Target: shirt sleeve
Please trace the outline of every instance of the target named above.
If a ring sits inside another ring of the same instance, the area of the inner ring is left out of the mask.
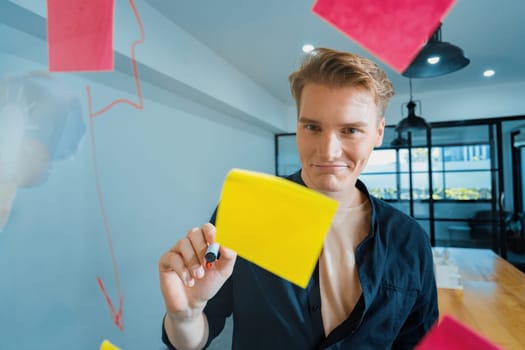
[[[169,350],[176,350],[176,348],[171,344],[169,340],[164,326],[164,322],[166,315],[165,315],[162,322],[162,340],[165,345],[166,345]]]
[[[427,243],[421,255],[421,288],[417,300],[410,313],[393,345],[392,349],[413,349],[436,322],[439,315],[436,283],[435,279],[431,246]]]
[[[224,328],[226,318],[232,315],[232,278],[230,277],[213,298],[209,300],[204,310],[206,316],[208,321],[209,335],[205,348],[210,344],[212,340],[220,334]]]

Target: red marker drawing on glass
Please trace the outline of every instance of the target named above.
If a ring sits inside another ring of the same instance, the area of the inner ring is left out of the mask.
[[[140,40],[134,41],[131,48],[132,52],[132,62],[139,104],[133,102],[125,99],[120,99],[116,100],[109,105],[95,113],[92,112],[91,95],[90,87],[86,86],[88,98],[89,117],[92,139],[93,157],[96,180],[97,190],[98,195],[108,242],[112,258],[115,277],[119,299],[119,309],[116,311],[100,277],[96,277],[101,290],[104,295],[116,326],[122,331],[124,327],[123,324],[123,295],[121,291],[116,260],[112,242],[111,234],[104,206],[102,191],[101,191],[96,159],[96,151],[93,122],[94,118],[104,113],[119,103],[126,103],[138,109],[143,109],[143,102],[135,57],[135,46],[144,41],[144,29],[133,0],[128,0],[132,8],[140,28],[141,34]]]
[[[96,156],[96,147],[94,133],[94,118],[104,113],[119,103],[125,103],[141,110],[143,107],[143,102],[135,57],[135,46],[144,41],[144,31],[143,26],[133,0],[128,0],[132,8],[140,28],[141,34],[140,40],[134,41],[131,48],[132,52],[132,62],[136,85],[139,104],[133,102],[125,99],[119,99],[114,101],[104,108],[94,113],[92,110],[90,86],[86,86],[88,98],[89,120],[91,135],[93,160],[96,183],[97,191],[107,239],[110,250],[117,289],[119,302],[117,311],[105,288],[101,278],[97,276],[97,281],[101,290],[104,295],[112,316],[114,323],[122,332],[124,328],[123,319],[123,294],[121,290],[117,264],[112,242],[111,232],[106,213],[99,177]]]
[[[48,30],[49,68],[51,72],[103,71],[107,72],[113,70],[113,23],[114,1],[110,0],[47,0],[48,10]],[[99,178],[94,129],[94,118],[103,114],[116,105],[122,103],[127,104],[139,110],[143,110],[143,101],[135,54],[135,46],[144,42],[144,29],[139,15],[133,0],[128,0],[138,23],[141,35],[140,39],[134,41],[131,46],[131,60],[138,99],[138,103],[123,98],[115,100],[105,107],[95,112],[92,108],[92,101],[90,85],[85,86],[87,93],[93,164],[97,193],[107,241],[112,259],[113,269],[118,297],[118,305],[114,305],[107,291],[101,278],[97,276],[97,282],[104,296],[115,324],[123,332],[123,296],[120,285],[117,263],[113,247],[111,232],[106,212]],[[70,40],[73,36],[78,40]]]
[[[129,0],[130,6],[131,6],[139,26],[141,37],[140,39],[133,42],[131,48],[131,60],[133,71],[138,100],[138,103],[122,98],[114,101],[105,107],[96,112],[92,112],[91,91],[89,84],[86,88],[88,99],[88,105],[90,120],[106,112],[117,104],[122,103],[128,104],[133,107],[137,109],[142,110],[144,106],[139,77],[137,65],[135,57],[135,47],[140,44],[144,42],[144,37],[145,37],[143,25],[133,0]]]

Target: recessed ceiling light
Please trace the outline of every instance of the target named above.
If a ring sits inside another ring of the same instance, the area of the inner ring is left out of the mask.
[[[438,56],[432,56],[427,59],[427,62],[430,64],[436,64],[440,61],[440,57]]]
[[[484,76],[486,77],[490,77],[494,75],[495,73],[495,71],[491,69],[487,69],[489,70],[485,70],[483,73]]]
[[[314,51],[314,46],[310,44],[305,44],[304,46],[303,44],[302,50],[304,53],[308,53],[312,51],[313,49]]]

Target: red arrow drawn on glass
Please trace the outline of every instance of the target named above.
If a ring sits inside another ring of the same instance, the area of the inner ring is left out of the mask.
[[[113,246],[111,232],[105,209],[104,201],[101,189],[97,162],[96,147],[94,133],[93,118],[90,118],[89,122],[91,135],[92,155],[97,194],[101,211],[107,240],[112,260],[113,269],[119,300],[118,310],[116,310],[104,286],[104,284],[101,278],[97,276],[97,282],[106,300],[114,323],[122,332],[124,328],[123,323],[123,295],[121,291],[120,283],[117,264]]]
[[[92,111],[91,89],[89,85],[86,86],[88,99],[89,121],[91,135],[92,155],[93,165],[96,183],[97,194],[102,216],[107,240],[112,260],[113,270],[118,296],[118,309],[116,309],[107,291],[101,278],[97,276],[97,282],[104,296],[112,317],[114,323],[121,332],[124,328],[123,315],[123,295],[121,291],[120,283],[117,264],[113,246],[111,232],[106,213],[99,177],[94,130],[94,118],[106,112],[114,106],[120,103],[126,103],[139,110],[143,110],[143,101],[135,55],[135,46],[144,42],[144,29],[139,15],[133,0],[129,0],[130,5],[138,22],[141,34],[141,38],[133,42],[131,46],[132,64],[139,103],[138,104],[126,99],[117,99],[102,109],[96,112]]]

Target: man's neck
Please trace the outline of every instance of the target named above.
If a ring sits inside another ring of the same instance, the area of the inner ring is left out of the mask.
[[[348,191],[326,194],[339,202],[339,208],[353,208],[357,207],[365,201],[367,197],[356,187],[354,187]]]

